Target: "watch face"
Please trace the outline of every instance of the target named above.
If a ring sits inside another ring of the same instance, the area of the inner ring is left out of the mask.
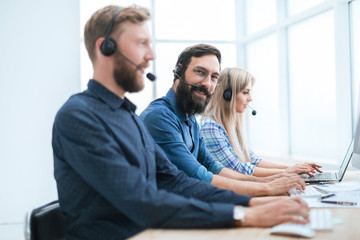
[[[243,207],[239,206],[235,206],[234,211],[234,219],[237,220],[243,221],[245,217],[245,211]]]

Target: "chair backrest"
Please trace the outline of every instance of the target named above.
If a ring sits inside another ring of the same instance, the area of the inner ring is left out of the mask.
[[[63,215],[61,212],[59,204],[57,200],[52,202],[51,202],[35,209],[31,212],[29,221],[30,225],[30,240],[64,240],[65,224],[65,220]]]

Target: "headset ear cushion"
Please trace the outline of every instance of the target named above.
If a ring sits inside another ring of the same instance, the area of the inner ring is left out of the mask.
[[[173,72],[174,72],[174,77],[177,78],[180,76],[181,71],[181,67],[180,66],[176,66]]]
[[[110,56],[115,53],[116,48],[116,44],[114,40],[110,38],[105,38],[105,39],[102,43],[100,47],[100,49],[103,55],[108,56]]]
[[[232,91],[228,89],[226,90],[225,90],[223,94],[223,98],[227,101],[231,101],[232,95]]]

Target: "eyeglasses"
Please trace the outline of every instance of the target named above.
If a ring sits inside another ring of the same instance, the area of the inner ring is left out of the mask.
[[[208,70],[205,68],[198,66],[194,66],[186,65],[191,68],[195,74],[199,79],[199,81],[202,81],[206,79],[209,75],[210,74]],[[211,83],[212,85],[216,85],[218,80],[220,76],[219,73],[216,72],[211,74]]]

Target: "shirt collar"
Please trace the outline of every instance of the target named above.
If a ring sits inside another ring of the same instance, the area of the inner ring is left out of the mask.
[[[179,120],[183,122],[187,121],[192,124],[195,120],[195,117],[192,115],[191,115],[188,117],[185,112],[178,107],[177,98],[176,100],[176,95],[175,91],[171,88],[170,88],[166,95],[166,96],[173,108],[175,113],[179,119]]]
[[[121,98],[109,90],[101,84],[95,80],[91,79],[90,79],[88,83],[88,90],[99,98],[104,102],[110,106],[113,110],[118,109],[123,106],[124,107],[133,112],[135,112],[136,108],[136,106],[130,101],[125,97],[124,99]]]

